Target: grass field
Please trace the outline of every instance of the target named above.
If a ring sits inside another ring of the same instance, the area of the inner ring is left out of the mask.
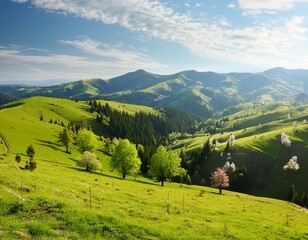
[[[64,153],[65,148],[56,144],[58,133],[62,130],[61,126],[39,120],[39,111],[43,111],[45,120],[56,119],[65,123],[71,120],[93,119],[92,115],[85,111],[87,105],[67,100],[44,98],[33,98],[24,100],[13,106],[0,110],[0,130],[12,146],[10,156],[0,155],[0,239],[7,239],[308,239],[308,213],[306,209],[284,201],[247,195],[224,190],[222,195],[217,194],[219,190],[205,187],[182,185],[175,183],[166,183],[166,187],[161,187],[159,183],[147,178],[139,177],[122,180],[116,172],[111,172],[108,165],[109,157],[102,153],[103,145],[100,141],[96,153],[103,163],[103,172],[88,173],[76,166],[76,158],[81,155],[73,145],[71,154]],[[17,166],[24,166],[27,157],[22,154],[22,161],[19,165],[14,161],[15,153],[25,154],[26,147],[32,143],[36,152],[37,169],[32,172],[19,169]],[[302,135],[306,136],[305,129],[301,129],[297,139],[302,139]],[[0,149],[5,150],[2,143]]]

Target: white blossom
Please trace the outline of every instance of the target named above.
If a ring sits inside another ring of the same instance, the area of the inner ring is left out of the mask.
[[[288,162],[285,166],[284,164],[283,170],[287,170],[289,169],[295,171],[297,171],[299,168],[299,164],[297,162],[298,157],[297,156],[293,156]]]
[[[235,137],[233,133],[231,133],[228,139],[228,141],[231,147],[232,146],[235,144]]]
[[[236,168],[234,163],[232,161],[231,165],[229,161],[226,161],[225,166],[224,164],[223,168],[225,171],[229,171],[234,172]]]
[[[281,134],[281,144],[286,147],[291,147],[291,141],[288,135],[283,132]]]

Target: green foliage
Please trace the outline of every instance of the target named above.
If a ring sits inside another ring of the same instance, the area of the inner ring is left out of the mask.
[[[58,142],[65,146],[66,148],[66,153],[69,153],[70,151],[70,146],[74,139],[73,137],[73,133],[68,129],[65,127],[62,132],[59,133],[59,137]]]
[[[140,169],[141,161],[139,157],[138,158],[138,153],[136,148],[134,144],[130,143],[128,139],[123,139],[125,140],[120,140],[118,144],[115,148],[115,150],[110,162],[110,165],[112,169],[116,169],[122,176],[123,179],[125,179],[127,174],[128,175],[133,175],[137,174]]]
[[[30,158],[31,159],[34,157],[35,151],[33,146],[31,145],[29,145],[26,150],[26,153]]]
[[[109,138],[105,138],[104,141],[104,152],[109,155],[113,155],[116,145],[114,141],[113,141]]]
[[[93,171],[99,170],[102,168],[102,164],[101,163],[97,158],[97,156],[93,153],[86,151],[83,154],[83,156],[77,159],[77,165],[86,169],[86,171],[92,172]]]
[[[80,129],[77,137],[76,143],[78,147],[80,152],[82,153],[86,151],[92,152],[96,149],[97,145],[97,139],[94,133],[91,131],[84,129],[81,130]]]
[[[30,158],[29,164],[29,168],[27,168],[31,171],[34,171],[36,169],[37,165],[36,161],[32,158],[31,160]]]
[[[18,152],[15,157],[15,161],[18,163],[22,162],[21,161],[21,156]]]
[[[173,176],[177,176],[180,172],[180,167],[181,159],[176,153],[171,150],[167,151],[165,147],[163,146],[159,146],[156,151],[153,155],[150,162],[150,166],[149,170],[151,175],[157,178],[161,181],[161,185],[164,186],[164,182],[167,177],[170,181]]]

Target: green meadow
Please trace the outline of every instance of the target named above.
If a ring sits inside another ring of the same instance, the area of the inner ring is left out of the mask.
[[[100,141],[95,152],[103,165],[102,171],[90,173],[76,166],[76,159],[81,155],[76,146],[72,146],[72,154],[65,154],[65,147],[57,144],[59,132],[63,129],[59,124],[49,123],[50,119],[62,122],[66,125],[69,121],[81,122],[87,120],[90,124],[96,117],[88,112],[89,107],[83,102],[75,102],[70,100],[36,97],[5,105],[0,111],[0,131],[11,145],[10,154],[6,155],[4,143],[0,145],[0,189],[0,239],[308,239],[308,210],[286,201],[260,197],[223,190],[223,194],[218,194],[218,189],[175,183],[166,183],[164,187],[154,180],[140,176],[132,177],[122,180],[118,173],[110,171],[109,164],[110,157],[102,153],[103,145]],[[258,134],[257,127],[252,127],[256,129],[246,129],[252,133],[248,137],[243,130],[233,133],[238,136],[237,144],[248,151],[252,149],[258,152],[267,151],[263,144],[275,142],[280,131],[279,127],[275,130]],[[295,147],[307,149],[307,127],[303,125],[298,126],[296,132],[290,124],[277,122],[285,126],[284,130],[294,139]],[[32,143],[38,168],[32,172],[20,169],[28,158],[25,150]],[[179,140],[174,146],[182,146],[183,142],[192,148],[202,145],[208,136],[201,136],[194,138]],[[282,154],[277,143],[272,149],[273,153]],[[15,162],[15,156],[18,152],[22,154],[20,163]],[[39,121],[42,113],[45,121]],[[222,138],[226,139],[228,135],[227,131]],[[123,109],[125,104],[117,103]],[[255,141],[254,135],[261,141]]]

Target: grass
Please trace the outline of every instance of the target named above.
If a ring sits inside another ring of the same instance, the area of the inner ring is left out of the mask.
[[[307,185],[302,183],[306,181],[308,168],[307,156],[308,154],[308,124],[303,122],[304,119],[308,119],[308,106],[304,106],[292,108],[277,104],[268,104],[270,106],[262,105],[262,110],[268,109],[268,111],[259,117],[249,115],[242,113],[235,114],[229,117],[230,122],[226,123],[228,126],[232,125],[236,122],[240,122],[240,126],[246,127],[233,131],[226,130],[222,135],[218,134],[213,134],[210,138],[217,139],[220,143],[217,150],[207,161],[203,161],[201,165],[200,177],[206,179],[208,183],[210,174],[218,166],[222,167],[227,160],[225,153],[222,158],[221,153],[225,150],[227,138],[232,132],[236,138],[236,143],[235,148],[231,150],[232,160],[238,168],[245,164],[248,169],[248,173],[250,181],[250,188],[249,193],[261,196],[273,197],[281,199],[286,199],[291,185],[294,184],[300,195],[304,192],[308,191]],[[200,134],[184,138],[175,135],[170,140],[172,149],[185,149],[186,152],[190,152],[198,148],[202,148],[209,136],[206,134]],[[297,172],[283,171],[283,167],[289,160],[293,156],[297,156],[300,168]],[[292,142],[291,148],[284,148],[280,142],[280,136],[283,131],[289,135]],[[252,120],[257,122],[261,117],[267,122],[261,125],[255,124],[251,124]],[[292,125],[294,121],[298,122],[296,128]],[[291,115],[288,119],[288,113]]]
[[[60,126],[39,120],[38,110],[42,110],[49,117],[63,121],[68,121],[71,117],[84,116],[90,119],[91,115],[86,112],[84,104],[71,101],[40,98],[33,98],[22,101],[21,105],[0,110],[0,119],[1,133],[5,135],[12,147],[10,156],[0,155],[0,239],[7,239],[304,239],[308,238],[308,210],[284,201],[247,195],[224,190],[222,195],[218,194],[218,190],[206,187],[182,185],[177,183],[167,183],[161,188],[160,183],[140,176],[136,178],[130,177],[123,181],[116,172],[111,172],[109,168],[109,157],[101,153],[102,146],[100,142],[96,153],[103,163],[103,172],[88,173],[76,166],[75,159],[81,155],[73,145],[71,154],[64,153],[64,147],[55,144]],[[26,148],[30,142],[34,146],[36,153],[34,158],[37,162],[37,169],[32,172],[19,169],[17,166],[23,166],[27,157],[23,155],[21,164],[17,164],[14,159],[17,152],[25,153]],[[59,111],[62,107],[75,112],[74,116]],[[49,101],[57,105],[58,111],[50,111]],[[306,136],[304,129],[300,129],[298,137]],[[90,205],[90,186],[92,195]]]
[[[157,111],[154,109],[150,107],[139,105],[124,103],[117,102],[113,101],[101,100],[97,100],[98,104],[99,102],[103,105],[106,105],[104,104],[108,103],[110,107],[114,109],[122,112],[123,111],[133,115],[134,114],[140,112],[150,113],[153,114],[157,114]]]
[[[1,162],[1,168],[6,170],[0,173],[2,181],[0,185],[1,195],[1,212],[0,229],[3,239],[10,239],[21,232],[35,239],[43,238],[48,239],[91,239],[95,238],[132,239],[218,239],[247,239],[274,238],[285,239],[307,237],[308,214],[306,210],[289,203],[272,199],[254,197],[247,195],[223,191],[223,195],[219,195],[216,189],[206,188],[168,183],[163,187],[148,179],[140,178],[123,180],[106,170],[101,173],[88,173],[76,168],[74,163],[66,165],[60,164],[56,165],[46,161],[38,161],[40,166],[33,172],[23,171],[16,168],[13,157],[6,157]],[[28,190],[22,193],[23,200],[20,200],[20,180]],[[89,186],[92,186],[92,209],[89,203]],[[202,197],[198,196],[201,189],[206,191]],[[167,204],[170,204],[169,215],[167,211]]]

